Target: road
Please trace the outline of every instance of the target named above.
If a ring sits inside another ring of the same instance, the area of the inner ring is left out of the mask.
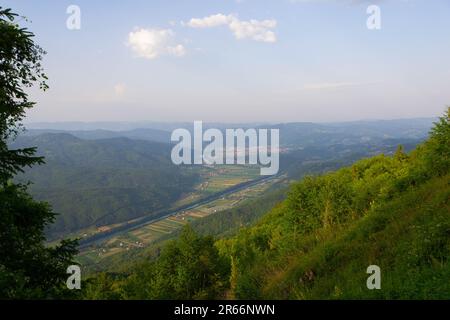
[[[190,210],[214,201],[231,194],[239,192],[245,189],[273,179],[280,175],[274,175],[272,176],[265,176],[254,180],[248,181],[226,189],[222,191],[180,207],[176,209],[168,210],[161,210],[157,212],[155,218],[155,213],[150,216],[145,216],[111,229],[79,240],[79,249],[81,250],[93,245],[104,241],[116,236],[142,227],[149,224],[162,220],[186,210]]]

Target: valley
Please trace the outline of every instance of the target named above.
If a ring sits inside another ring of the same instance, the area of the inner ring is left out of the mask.
[[[31,310],[36,316],[42,303],[44,318],[58,303],[71,312],[84,317],[98,307],[101,315],[108,309],[116,316],[140,309],[152,318],[220,318],[224,315],[257,319],[267,316],[283,319],[310,309],[315,316],[327,311],[349,315],[355,302],[321,308],[331,300],[363,301],[368,310],[384,313],[379,300],[450,300],[450,113],[448,20],[449,1],[318,1],[159,1],[58,3],[50,1],[3,0],[0,9],[0,299],[5,314]],[[32,302],[32,308],[20,308],[20,301]],[[120,300],[130,301],[132,308],[124,307]],[[408,304],[402,309],[415,313]]]
[[[127,252],[137,251],[141,251],[153,244],[173,237],[176,231],[180,231],[182,227],[195,221],[235,207],[247,200],[252,199],[256,199],[271,187],[277,186],[277,189],[288,184],[285,176],[275,176],[262,179],[260,178],[248,183],[235,184],[230,188],[223,189],[226,185],[221,185],[220,191],[205,201],[195,201],[189,204],[187,208],[175,210],[159,218],[153,219],[150,221],[138,221],[138,224],[123,228],[124,225],[114,226],[106,226],[99,228],[90,234],[85,233],[86,240],[82,238],[80,241],[80,253],[77,258],[80,264],[87,270],[102,268],[102,261],[116,255]],[[224,179],[224,176],[219,176],[218,180]],[[186,203],[185,199],[178,203]],[[89,238],[95,239],[89,242]],[[102,236],[106,231],[107,235]],[[195,198],[190,195],[190,199]],[[118,228],[117,232],[113,231]]]
[[[172,145],[162,142],[169,134],[156,128],[136,129],[128,131],[32,129],[15,141],[14,147],[38,146],[38,154],[46,157],[46,164],[32,169],[19,176],[20,181],[32,180],[31,191],[39,199],[49,202],[60,214],[52,228],[48,230],[49,246],[57,245],[62,238],[79,239],[77,261],[86,272],[106,271],[119,267],[128,260],[136,260],[150,252],[156,252],[170,239],[176,238],[187,223],[204,234],[233,235],[242,227],[254,223],[262,214],[284,198],[284,194],[277,191],[286,189],[291,182],[311,174],[322,174],[353,163],[362,158],[382,153],[393,154],[400,143],[409,151],[426,135],[426,125],[431,119],[415,120],[409,124],[397,121],[374,124],[349,123],[345,125],[296,123],[280,125],[280,173],[274,176],[261,176],[259,165],[173,165],[169,157]],[[261,203],[265,201],[267,196],[267,207]]]

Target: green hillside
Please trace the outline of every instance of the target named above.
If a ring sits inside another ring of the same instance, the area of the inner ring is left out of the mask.
[[[124,221],[170,206],[184,194],[192,190],[198,178],[192,171],[173,165],[170,159],[171,145],[154,142],[117,138],[97,140],[83,140],[66,133],[48,134],[34,136],[23,136],[16,140],[12,147],[18,148],[37,145],[38,154],[45,156],[45,164],[28,169],[25,174],[18,177],[19,180],[32,181],[30,188],[33,195],[40,200],[48,201],[59,215],[49,231],[51,235],[67,233],[94,224],[102,225]]]
[[[449,208],[450,190],[450,126],[448,110],[431,131],[429,139],[410,154],[405,154],[400,146],[393,157],[381,155],[359,161],[353,165],[325,175],[307,177],[292,185],[286,199],[273,208],[254,226],[242,229],[236,236],[215,240],[209,236],[200,236],[191,228],[186,228],[177,240],[171,241],[159,252],[155,252],[152,258],[117,274],[102,274],[90,280],[84,293],[84,298],[170,299],[217,298],[258,299],[354,299],[367,298],[390,299],[441,299],[450,297],[450,212]],[[368,265],[378,265],[381,269],[381,290],[369,290],[366,286]]]
[[[236,293],[240,298],[259,296],[266,298],[285,299],[320,299],[327,298],[348,299],[361,298],[406,299],[450,298],[450,264],[448,260],[450,252],[450,214],[449,207],[450,189],[448,185],[449,175],[442,178],[435,178],[413,191],[409,191],[384,204],[372,209],[356,222],[335,230],[320,229],[309,235],[304,239],[296,242],[298,248],[292,248],[281,257],[276,254],[278,261],[267,265],[268,271],[272,267],[276,269],[271,277],[265,277],[262,286],[247,285],[245,277],[237,276]],[[366,270],[369,265],[378,265],[381,269],[381,290],[368,290],[366,284],[368,276]],[[281,261],[286,262],[285,267],[280,265]],[[260,274],[257,269],[255,274]]]
[[[236,238],[219,242],[221,250],[228,250],[231,260],[231,295],[237,298],[313,299],[346,298],[404,298],[425,299],[450,297],[450,212],[449,208],[450,190],[449,180],[450,129],[448,114],[434,128],[428,141],[409,155],[404,154],[400,148],[393,157],[379,156],[359,161],[354,165],[323,176],[306,178],[292,186],[287,199],[268,214],[255,226],[241,232]],[[382,290],[368,290],[366,286],[367,275],[366,270],[369,265],[377,265],[381,268]]]

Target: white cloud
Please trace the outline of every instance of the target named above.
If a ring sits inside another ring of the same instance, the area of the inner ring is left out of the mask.
[[[127,45],[130,46],[134,53],[139,57],[150,59],[154,59],[163,55],[170,55],[180,57],[185,55],[186,51],[184,46],[180,44],[174,44],[175,33],[170,29],[147,29],[141,28],[129,33]]]
[[[245,21],[240,21],[237,19],[233,19],[229,26],[232,31],[237,39],[243,39],[248,38],[252,39],[256,41],[269,42],[271,43],[276,42],[276,36],[274,32],[268,29],[274,29],[277,24],[276,20],[267,20],[259,21],[255,20]]]
[[[231,15],[216,14],[207,17],[201,18],[193,18],[186,24],[190,27],[195,28],[205,28],[214,27],[222,25],[226,25],[230,23],[232,19]]]
[[[277,24],[277,21],[273,19],[260,21],[258,20],[241,21],[236,16],[220,14],[216,14],[202,18],[193,18],[186,24],[190,27],[195,28],[206,28],[215,27],[223,25],[227,25],[237,39],[252,39],[252,40],[270,43],[276,42],[276,34],[271,29],[275,28]]]

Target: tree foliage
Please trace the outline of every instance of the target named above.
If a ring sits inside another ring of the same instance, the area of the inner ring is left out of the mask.
[[[241,231],[231,242],[232,284],[234,297],[247,299],[262,298],[394,298],[448,298],[449,286],[446,280],[450,272],[450,218],[448,209],[450,190],[449,180],[450,132],[449,110],[447,110],[432,129],[428,140],[407,156],[400,147],[393,157],[382,155],[358,161],[353,165],[325,175],[307,177],[293,185],[286,200],[270,212],[255,226]],[[365,289],[365,268],[372,264],[379,264],[387,272],[384,289],[378,292],[370,292]],[[268,277],[275,270],[276,277]]]
[[[156,260],[145,262],[135,267],[130,276],[120,279],[115,275],[101,274],[90,280],[84,292],[84,299],[106,299],[113,298],[136,299],[211,299],[219,296],[228,285],[229,263],[220,256],[212,237],[199,236],[190,226],[186,226],[178,239],[171,241],[165,246]],[[98,288],[110,288],[105,290]]]
[[[15,138],[19,132],[26,110],[31,108],[36,104],[28,99],[27,89],[37,84],[43,90],[47,89],[46,78],[41,65],[42,56],[45,52],[33,42],[34,34],[16,23],[18,16],[9,9],[0,8],[0,167],[0,298],[46,298],[59,297],[65,294],[63,284],[66,278],[66,268],[72,263],[72,258],[76,251],[76,241],[62,241],[60,245],[48,249],[44,243],[45,239],[44,232],[45,227],[54,221],[55,215],[46,203],[34,201],[27,192],[27,185],[13,183],[11,179],[25,167],[43,163],[43,158],[34,156],[36,148],[28,148],[13,150],[9,149],[9,142]]]
[[[209,237],[198,236],[189,228],[185,229],[177,240],[170,242],[150,261],[127,268],[127,274],[106,276],[102,274],[90,280],[93,287],[87,290],[84,298],[174,299],[217,298],[258,299],[353,299],[358,298],[435,299],[448,298],[450,287],[447,280],[450,275],[450,213],[448,209],[450,196],[449,180],[450,170],[448,161],[449,153],[450,124],[447,112],[434,126],[427,141],[407,155],[400,145],[393,156],[380,155],[358,161],[352,165],[323,175],[306,177],[292,185],[286,199],[277,205],[252,226],[242,228],[235,236],[214,241]],[[368,290],[366,286],[367,266],[378,264],[383,270],[383,290]],[[197,227],[204,234],[210,232],[220,235],[225,230],[216,225],[218,219],[207,219]],[[102,294],[94,288],[112,288]],[[230,219],[234,219],[231,211],[226,211]],[[230,228],[236,225],[230,222]]]

